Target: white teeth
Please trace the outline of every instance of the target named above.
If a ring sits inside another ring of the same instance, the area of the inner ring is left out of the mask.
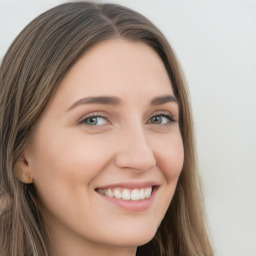
[[[131,200],[132,200],[136,201],[140,199],[139,195],[140,197],[139,190],[138,189],[134,189],[133,191],[132,189],[131,196]]]
[[[152,191],[152,187],[148,188],[145,190],[145,198],[149,198],[151,195]]]
[[[115,189],[113,195],[114,193],[114,197],[118,199],[121,199],[122,197],[122,196],[121,192],[117,189]]]
[[[139,195],[139,199],[143,200],[144,198],[145,200],[145,194],[144,189],[140,189]]]
[[[109,197],[113,197],[114,196],[113,193],[111,189],[108,189],[106,195]]]
[[[135,201],[142,200],[150,198],[150,197],[152,193],[152,187],[147,187],[149,188],[135,189],[124,189],[121,191],[120,189],[116,188],[113,190],[109,188],[107,189],[98,189],[98,191],[99,193],[107,196],[112,198],[113,197],[124,200],[130,200]]]
[[[130,200],[131,198],[130,191],[128,189],[124,189],[122,193],[122,199],[125,200]]]

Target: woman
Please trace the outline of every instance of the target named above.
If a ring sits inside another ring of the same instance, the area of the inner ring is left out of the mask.
[[[116,4],[99,4],[80,2],[60,5],[39,16],[26,27],[15,40],[3,60],[1,68],[1,197],[4,204],[1,220],[0,256],[31,255],[35,256],[48,255],[120,255],[130,256],[139,255],[184,255],[188,256],[203,255],[212,256],[213,252],[208,236],[198,177],[196,170],[191,114],[186,87],[175,55],[161,32],[146,18],[134,11]]]

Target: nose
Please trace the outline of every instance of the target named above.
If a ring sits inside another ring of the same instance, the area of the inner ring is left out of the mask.
[[[156,161],[155,156],[153,150],[149,146],[142,127],[137,129],[133,129],[129,131],[123,133],[119,141],[119,150],[116,156],[115,162],[117,167],[122,168],[128,168],[138,172],[144,172],[156,166]]]

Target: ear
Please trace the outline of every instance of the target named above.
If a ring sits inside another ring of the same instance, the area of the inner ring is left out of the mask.
[[[30,167],[28,162],[24,156],[21,156],[18,160],[15,166],[15,174],[18,179],[22,182],[26,184],[30,184],[33,183],[33,176],[32,178]]]

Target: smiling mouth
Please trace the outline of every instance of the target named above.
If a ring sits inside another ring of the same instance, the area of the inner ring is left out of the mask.
[[[134,201],[138,201],[148,199],[151,197],[152,193],[152,191],[154,187],[150,186],[152,187],[140,188],[131,189],[127,188],[116,188],[96,189],[96,193],[97,192],[102,195],[104,195],[110,198],[114,198],[127,201],[129,200]]]

